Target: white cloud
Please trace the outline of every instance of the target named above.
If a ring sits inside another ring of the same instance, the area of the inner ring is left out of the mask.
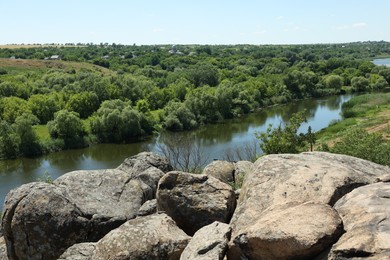
[[[252,34],[257,35],[262,35],[267,33],[267,31],[266,30],[262,30],[260,31],[256,31]]]
[[[162,28],[155,28],[151,31],[154,33],[160,33],[166,31]]]
[[[284,18],[284,16],[278,16],[277,15],[276,20],[283,20]]]
[[[356,23],[352,24],[352,27],[355,28],[363,28],[368,26],[368,24],[364,22],[358,22],[360,23]]]
[[[339,30],[346,30],[350,28],[350,26],[348,25],[339,25],[341,26],[337,26],[336,29]]]

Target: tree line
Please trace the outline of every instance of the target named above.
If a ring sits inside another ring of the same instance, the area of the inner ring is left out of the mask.
[[[206,46],[190,45],[176,46],[178,53],[169,52],[171,46],[153,46],[89,45],[85,47],[0,49],[0,57],[6,59],[44,59],[53,55],[59,55],[63,61],[52,61],[60,65],[52,68],[5,66],[0,66],[0,158],[14,158],[18,156],[32,156],[56,150],[75,148],[101,142],[130,142],[149,135],[162,129],[173,131],[191,130],[202,125],[244,115],[267,106],[285,103],[295,99],[318,97],[354,91],[369,91],[387,89],[390,83],[390,68],[372,65],[371,58],[382,55],[390,55],[390,44],[385,42],[368,42],[364,43],[280,46],[255,46],[251,45],[221,46]],[[73,61],[99,65],[88,68],[70,68],[65,61]],[[109,68],[108,72],[101,70],[99,66]],[[50,138],[45,137],[45,130]]]

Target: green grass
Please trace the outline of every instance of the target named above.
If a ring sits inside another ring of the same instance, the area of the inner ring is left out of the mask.
[[[34,126],[34,129],[38,136],[39,140],[43,141],[44,140],[48,140],[50,139],[50,135],[48,129],[46,125],[36,125],[38,126]]]
[[[386,140],[390,133],[390,93],[377,93],[375,94],[367,94],[354,97],[348,102],[343,105],[343,114],[345,119],[331,124],[326,128],[317,133],[317,144],[320,145],[325,143],[330,144],[344,137],[349,131],[357,129],[364,129],[370,133],[377,132],[383,135]]]

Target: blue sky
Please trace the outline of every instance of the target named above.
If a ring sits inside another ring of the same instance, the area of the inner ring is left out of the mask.
[[[390,0],[272,0],[266,1],[234,0],[167,0],[163,1],[153,0],[104,0],[0,0],[0,44],[21,43],[58,43],[79,42],[137,44],[289,44],[312,43],[336,43],[341,42],[390,40]]]

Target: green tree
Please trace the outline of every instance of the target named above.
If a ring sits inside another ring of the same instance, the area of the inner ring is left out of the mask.
[[[343,78],[341,76],[337,75],[328,75],[325,80],[325,84],[326,88],[334,89],[339,90],[340,90],[343,85]]]
[[[118,100],[104,101],[96,113],[96,114],[91,120],[91,131],[103,142],[115,142],[117,143],[130,141],[132,138],[136,138],[144,135],[151,134],[154,129],[154,124],[151,118],[148,117],[144,114],[132,108],[129,102]]]
[[[15,119],[25,113],[30,113],[31,115],[31,112],[28,107],[27,102],[26,100],[16,97],[7,97],[3,98],[0,98],[0,118],[7,121],[7,122],[11,123],[15,122]]]
[[[61,110],[55,113],[54,120],[48,122],[47,125],[51,137],[55,139],[59,139],[63,140],[66,149],[71,148],[83,147],[85,144],[83,137],[86,135],[83,125],[78,113],[74,112],[71,112],[67,110]]]
[[[94,93],[89,91],[84,91],[86,92],[77,93],[71,96],[67,104],[66,103],[66,108],[71,111],[73,111],[79,114],[81,118],[87,118],[99,108],[99,100],[98,96]]]
[[[354,91],[359,91],[357,92],[366,91],[369,87],[369,80],[364,77],[358,76],[360,77],[356,77],[352,78],[351,83],[351,85]]]
[[[28,107],[35,116],[39,119],[41,124],[46,124],[46,123],[54,118],[54,113],[58,111],[59,109],[59,105],[54,96],[53,95],[37,94],[31,96],[28,101],[27,104]]]
[[[300,112],[293,114],[288,123],[287,122],[284,128],[280,125],[274,129],[272,125],[269,125],[268,129],[263,133],[256,134],[256,137],[261,140],[260,147],[265,154],[295,153],[298,153],[303,151],[306,145],[306,136],[303,134],[299,134],[298,130],[302,123],[306,121],[304,116],[304,112]]]
[[[19,151],[22,155],[27,156],[34,156],[38,155],[42,153],[41,145],[39,144],[39,140],[37,135],[32,126],[40,123],[37,117],[33,115],[29,114],[24,114],[16,118],[13,128],[20,138],[20,142]]]
[[[11,124],[4,120],[0,120],[0,158],[7,159],[13,159],[17,157],[19,155],[20,139],[19,135],[17,134],[11,125]]]

